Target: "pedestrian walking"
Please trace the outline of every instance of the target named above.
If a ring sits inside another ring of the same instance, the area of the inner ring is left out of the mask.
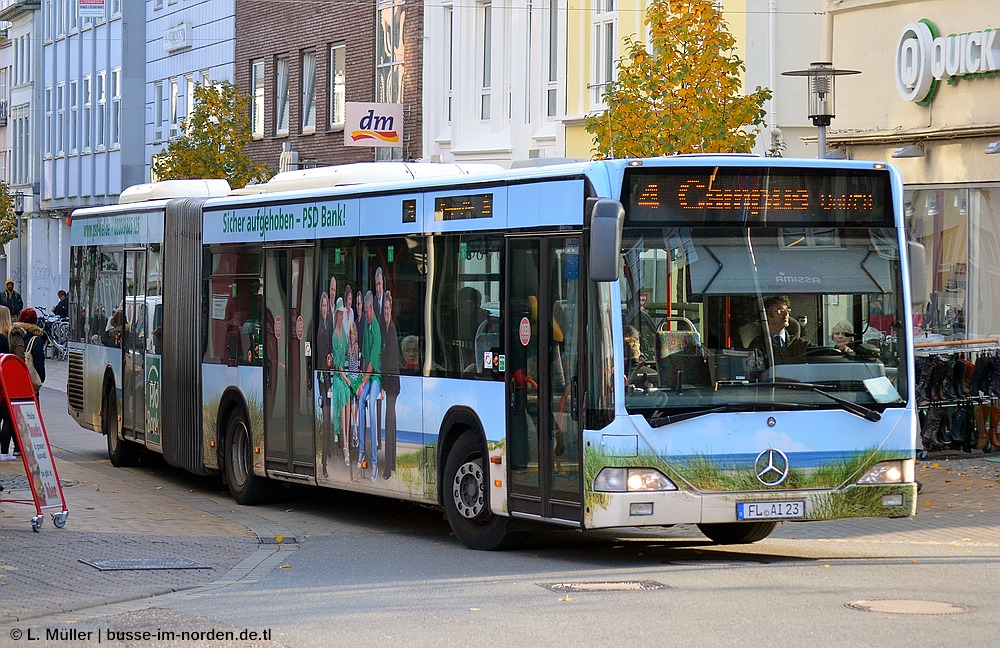
[[[0,294],[0,305],[6,306],[10,312],[11,318],[16,319],[24,307],[22,296],[15,289],[15,285],[13,279],[7,278],[5,291]]]

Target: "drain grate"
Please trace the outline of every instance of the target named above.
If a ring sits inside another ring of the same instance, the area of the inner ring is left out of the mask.
[[[949,615],[965,613],[969,611],[967,607],[946,602],[915,600],[860,600],[845,604],[849,608],[864,611],[880,613],[895,614],[926,615]]]
[[[538,585],[556,592],[589,592],[612,591],[644,591],[664,589],[668,587],[660,582],[646,580],[632,580],[628,581],[598,582],[566,583],[542,583]]]
[[[197,569],[211,569],[211,567],[184,558],[158,557],[156,558],[95,559],[79,559],[83,563],[91,566],[101,571],[147,570]]]
[[[259,538],[258,540],[259,544],[265,545],[282,544],[297,544],[297,539],[294,537],[282,537],[280,540],[276,537],[268,537],[264,538]]]

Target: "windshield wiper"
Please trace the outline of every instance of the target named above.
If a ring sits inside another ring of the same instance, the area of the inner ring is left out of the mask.
[[[730,403],[714,407],[694,410],[672,415],[661,415],[658,409],[648,420],[650,426],[655,428],[715,413],[726,412],[746,412],[757,411],[762,405],[768,409],[778,406],[798,407],[802,404],[794,403],[768,402],[763,404],[758,403]]]
[[[824,389],[833,389],[831,385],[795,382],[761,382],[759,383],[741,383],[740,386],[749,387],[776,387],[793,390],[806,390],[823,396],[840,405],[845,411],[862,417],[872,422],[878,422],[881,418],[881,413],[865,406],[829,393]]]

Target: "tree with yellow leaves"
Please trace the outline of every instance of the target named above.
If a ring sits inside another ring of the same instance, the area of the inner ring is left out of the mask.
[[[735,41],[712,0],[654,0],[648,7],[644,22],[651,36],[648,45],[629,35],[624,42],[625,55],[619,64],[617,79],[604,94],[606,112],[586,116],[586,128],[594,137],[594,159],[636,157],[705,152],[749,152],[764,123],[764,102],[772,96],[769,89],[759,87],[751,94],[743,95],[740,75],[745,69],[745,63],[734,53]]]
[[[231,82],[214,82],[210,84],[196,84],[194,92],[195,105],[191,115],[180,124],[184,135],[170,142],[166,152],[156,158],[152,165],[154,173],[160,180],[202,178],[227,179],[232,187],[241,188],[251,183],[265,182],[272,174],[266,167],[257,163],[244,153],[244,148],[252,139],[248,101]]]
[[[15,199],[7,183],[0,179],[0,246],[4,245],[14,239],[18,236],[18,226],[15,211]]]

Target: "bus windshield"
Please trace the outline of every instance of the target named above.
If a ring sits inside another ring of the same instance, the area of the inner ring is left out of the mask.
[[[738,226],[651,227],[641,222],[627,225],[623,235],[620,280],[626,378],[625,406],[629,413],[643,415],[654,424],[726,406],[727,411],[750,411],[842,408],[865,417],[906,401],[905,355],[897,337],[905,334],[901,266],[897,237],[892,227],[826,225],[818,227],[766,223]]]

